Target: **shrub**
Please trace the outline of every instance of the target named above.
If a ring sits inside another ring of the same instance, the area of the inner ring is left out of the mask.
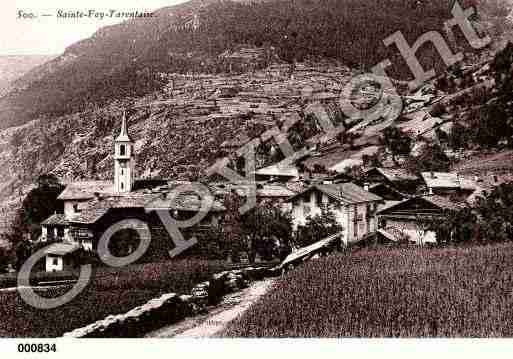
[[[430,115],[433,117],[440,117],[444,114],[446,113],[446,106],[439,102],[435,104],[430,111]]]
[[[328,210],[323,210],[321,214],[312,217],[308,217],[305,226],[298,226],[296,236],[296,244],[302,247],[304,247],[319,241],[342,231],[343,227],[338,223],[332,211]]]
[[[0,273],[3,273],[7,271],[7,267],[10,261],[9,255],[6,249],[1,247],[0,248]]]

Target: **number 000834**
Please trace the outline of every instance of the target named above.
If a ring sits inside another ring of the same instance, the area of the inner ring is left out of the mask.
[[[31,343],[19,343],[17,349],[18,347],[18,352],[23,353],[42,353],[57,352],[57,349],[56,344],[44,343],[37,343],[39,344],[34,343],[30,344]]]

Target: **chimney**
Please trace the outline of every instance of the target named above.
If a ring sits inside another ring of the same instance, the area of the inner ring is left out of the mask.
[[[434,173],[432,170],[430,173],[432,179],[436,178]]]
[[[364,183],[364,187],[363,187],[365,191],[369,191],[369,184],[370,183],[366,182]]]
[[[433,192],[433,188],[431,187],[429,187],[428,190],[429,195],[433,195],[434,193]]]

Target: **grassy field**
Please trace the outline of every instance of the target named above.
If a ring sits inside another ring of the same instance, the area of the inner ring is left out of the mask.
[[[16,292],[0,292],[0,337],[55,337],[73,329],[81,327],[112,314],[124,313],[135,307],[143,304],[147,301],[162,294],[171,292],[184,293],[191,289],[197,283],[206,280],[211,274],[225,270],[227,265],[223,262],[192,260],[183,260],[130,266],[122,269],[104,268],[97,270],[91,283],[85,290],[69,303],[55,309],[47,310],[36,309],[26,304]],[[40,295],[50,297],[63,294],[70,288],[62,288],[44,291]]]
[[[272,289],[241,317],[229,325],[220,336],[227,337],[513,337],[513,243],[482,247],[422,249],[416,248],[385,248],[361,250],[352,254],[335,256],[308,262],[279,279]]]

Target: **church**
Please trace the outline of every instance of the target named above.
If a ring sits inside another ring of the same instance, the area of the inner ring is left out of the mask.
[[[98,242],[104,232],[114,224],[122,221],[136,228],[143,222],[150,230],[151,241],[149,256],[163,257],[173,247],[173,243],[159,217],[154,211],[148,211],[147,208],[169,210],[174,218],[192,218],[201,208],[201,201],[197,194],[182,193],[171,201],[168,195],[179,183],[165,180],[151,181],[152,185],[148,185],[146,181],[136,179],[136,160],[134,142],[129,134],[126,115],[123,114],[120,132],[113,143],[113,171],[114,177],[112,181],[85,181],[69,183],[57,199],[64,202],[64,213],[56,213],[42,222],[42,234],[38,241],[58,244],[46,253],[46,271],[62,271],[73,265],[70,254],[77,250],[96,251]],[[199,235],[218,223],[225,209],[222,204],[214,200],[209,212],[200,223],[190,228],[182,229],[185,238]],[[138,238],[136,242],[125,241],[124,248],[118,248],[117,256],[127,256],[137,248]]]

